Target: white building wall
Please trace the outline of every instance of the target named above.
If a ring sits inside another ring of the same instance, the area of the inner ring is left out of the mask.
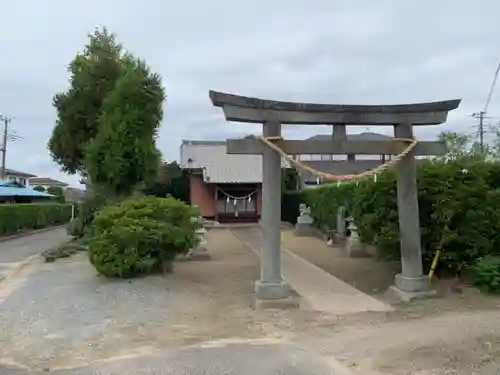
[[[6,178],[4,179],[11,181],[15,181],[20,184],[26,187],[28,186],[28,179],[25,177],[21,177],[17,175],[14,175],[6,174]]]

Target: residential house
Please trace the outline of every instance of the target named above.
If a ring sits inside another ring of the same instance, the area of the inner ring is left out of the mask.
[[[50,188],[51,187],[59,187],[63,189],[64,191],[69,185],[67,183],[50,178],[46,177],[33,177],[29,179],[28,184],[29,182],[29,187],[33,188],[37,186],[42,186],[46,189]]]
[[[40,186],[44,187],[46,190],[52,187],[60,187],[63,191],[64,197],[66,202],[77,202],[83,200],[85,194],[85,190],[75,188],[71,187],[67,183],[50,178],[44,177],[35,177],[29,179],[29,184],[31,188],[36,188],[34,187]]]
[[[312,155],[297,155],[298,160],[312,168],[319,171],[336,175],[358,174],[370,170],[374,169],[380,165],[390,160],[391,155],[333,155],[327,154],[323,155],[317,154]],[[346,137],[348,141],[386,141],[394,138],[381,134],[368,132],[357,134],[348,134]],[[302,188],[310,188],[325,183],[309,172],[299,172]],[[326,135],[317,135],[309,138],[306,140],[332,140],[332,135],[324,134]]]
[[[192,141],[184,140],[181,145],[180,156],[180,167],[188,174],[190,182],[190,203],[198,206],[203,217],[221,222],[254,222],[260,218],[261,210],[262,176],[262,157],[258,155],[246,155],[226,154],[226,141]],[[287,163],[283,161],[283,166],[288,167]]]
[[[33,178],[31,177],[36,177],[36,175],[11,169],[6,168],[5,173],[4,179],[8,181],[16,182],[22,186],[23,187],[27,187],[28,185],[28,179]]]
[[[25,187],[21,184],[15,181],[11,180],[0,180],[0,204],[11,203],[28,203],[44,201],[47,201],[54,196],[53,195],[46,193],[36,191]]]
[[[46,190],[50,187],[60,187],[63,189],[66,201],[71,202],[75,202],[83,199],[85,192],[84,190],[69,187],[67,183],[49,178],[41,177],[36,176],[36,175],[7,168],[5,172],[5,181],[2,183],[12,182],[18,185],[10,186],[3,186],[12,188],[17,187],[33,188],[37,186],[43,186]],[[37,199],[45,195],[36,194]],[[29,191],[24,193],[29,195]],[[0,188],[2,182],[0,179]]]

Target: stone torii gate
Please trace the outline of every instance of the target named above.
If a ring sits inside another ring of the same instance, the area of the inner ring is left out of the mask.
[[[413,126],[435,125],[445,123],[449,111],[458,108],[461,99],[437,102],[397,105],[339,105],[300,103],[266,100],[218,92],[210,91],[209,96],[214,106],[222,108],[227,121],[233,121],[263,124],[263,136],[288,155],[311,154],[356,154],[375,155],[386,154],[395,155],[403,152],[409,145],[401,139],[410,140],[414,138]],[[281,274],[281,155],[257,138],[227,139],[227,154],[262,154],[262,223],[263,239],[261,257],[261,275],[255,286],[257,299],[266,300],[287,299],[291,290],[283,280]],[[414,294],[426,294],[431,292],[431,286],[428,278],[423,273],[421,254],[421,243],[416,175],[414,157],[418,155],[443,155],[446,151],[446,144],[434,141],[419,141],[413,149],[402,157],[397,166],[397,196],[400,236],[402,272],[395,276],[395,287],[399,292]],[[281,135],[281,124],[333,125],[332,140],[282,140]],[[385,141],[348,141],[346,137],[346,125],[393,126],[396,139]]]

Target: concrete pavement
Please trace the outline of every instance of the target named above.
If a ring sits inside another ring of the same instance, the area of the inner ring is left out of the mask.
[[[282,276],[309,306],[312,310],[328,312],[341,315],[344,314],[373,311],[385,312],[394,310],[391,306],[373,297],[363,293],[350,285],[327,273],[311,263],[296,255],[282,247],[281,259],[282,265]],[[262,244],[262,236],[260,227],[256,227],[239,228],[233,229],[233,233],[251,248],[256,254],[260,256]]]

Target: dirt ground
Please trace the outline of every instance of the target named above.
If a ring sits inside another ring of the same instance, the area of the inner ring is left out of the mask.
[[[323,241],[313,236],[295,237],[293,229],[287,228],[282,230],[282,243],[285,248],[343,281],[352,285],[363,292],[377,297],[381,299],[386,299],[385,293],[388,287],[393,284],[395,274],[400,271],[400,265],[396,262],[377,261],[375,257],[361,258],[349,258],[340,246],[330,247]],[[434,277],[433,286],[442,298],[412,302],[411,304],[398,306],[398,311],[406,311],[410,314],[417,313],[426,314],[439,313],[445,311],[471,311],[477,309],[484,309],[495,308],[498,304],[500,299],[484,295],[478,292],[476,288],[471,288],[456,280],[440,280]]]
[[[400,306],[394,312],[339,316],[300,309],[288,310],[256,310],[252,308],[253,282],[259,276],[259,263],[255,254],[241,243],[228,229],[212,229],[207,234],[208,246],[213,260],[205,262],[176,261],[174,273],[165,277],[150,277],[129,282],[109,282],[97,277],[82,255],[63,261],[29,267],[17,278],[0,284],[0,314],[28,316],[30,311],[15,311],[28,302],[36,319],[29,317],[29,334],[15,336],[19,331],[26,332],[26,322],[8,321],[1,331],[0,344],[0,361],[26,365],[37,369],[73,367],[99,360],[111,360],[133,354],[149,354],[163,349],[210,342],[253,339],[290,342],[322,354],[326,359],[335,358],[348,366],[356,374],[439,374],[490,375],[497,374],[500,367],[500,300],[467,290],[462,294]],[[95,329],[90,343],[79,336],[70,338],[70,330],[62,324],[55,328],[53,309],[43,313],[42,308],[18,293],[28,293],[29,280],[42,284],[35,277],[54,277],[65,272],[72,281],[51,279],[54,288],[42,297],[53,306],[50,293],[63,288],[73,294],[85,292],[84,298],[94,302],[85,304],[76,296],[68,302],[69,297],[54,293],[61,314],[74,314],[76,306],[86,314],[71,319],[84,320],[71,328],[75,332],[91,326],[89,320],[97,320],[104,305],[107,314],[121,323],[106,317],[107,329]],[[361,288],[366,288],[376,282],[363,280],[366,275],[360,271],[351,276],[345,263],[331,268],[333,274],[340,269],[345,280]],[[64,348],[47,358],[34,351],[47,346],[48,337],[52,345]],[[373,268],[368,278],[387,280],[384,268]],[[301,240],[294,243],[309,249],[316,248],[321,241],[309,243]],[[43,323],[53,325],[46,338],[36,333],[48,328]],[[121,294],[106,294],[121,287]],[[31,351],[29,358],[25,355],[29,347]],[[371,269],[368,262],[363,267]],[[111,296],[113,302],[106,306]],[[84,270],[80,277],[77,270]]]

